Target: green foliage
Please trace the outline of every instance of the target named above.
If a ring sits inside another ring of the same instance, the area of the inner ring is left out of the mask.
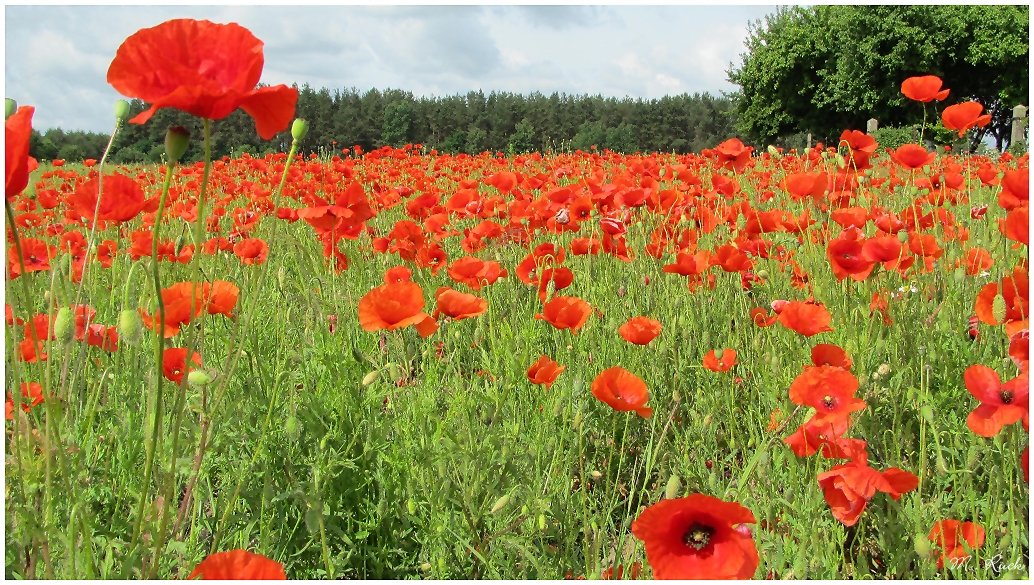
[[[57,158],[71,162],[81,162],[86,158],[83,151],[82,147],[77,144],[66,144],[60,148],[57,154]]]
[[[147,155],[135,147],[124,147],[117,151],[112,158],[112,162],[116,164],[138,163],[147,160]]]
[[[976,99],[994,116],[991,124],[974,137],[977,142],[989,131],[1000,147],[1008,138],[1011,107],[1028,101],[1029,6],[899,6],[823,5],[810,8],[784,8],[752,25],[741,64],[728,72],[730,81],[740,86],[737,96],[738,129],[763,143],[794,132],[813,132],[818,140],[830,141],[846,129],[864,129],[867,118],[877,118],[881,125],[904,126],[923,122],[924,106],[901,95],[900,82],[913,75],[939,75],[952,92],[944,104],[926,104],[928,125],[939,124],[939,111],[946,105]]]
[[[597,121],[595,122],[586,122],[581,125],[578,132],[571,141],[571,148],[588,152],[592,146],[596,146],[599,150],[603,148],[607,138],[607,131],[602,122]]]
[[[508,143],[508,151],[511,155],[527,153],[536,150],[535,139],[535,130],[528,118],[524,118],[521,122],[516,125],[514,133],[510,137]]]
[[[384,108],[382,134],[382,141],[386,144],[395,147],[401,147],[406,143],[410,127],[410,110],[408,104],[404,101],[390,103]]]

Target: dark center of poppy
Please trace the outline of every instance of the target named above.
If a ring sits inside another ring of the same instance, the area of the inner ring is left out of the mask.
[[[29,259],[31,263],[37,263],[38,261],[37,257],[35,255],[31,255],[30,253]]]
[[[999,395],[1001,401],[1005,404],[1010,404],[1013,399],[1013,393],[1009,390],[1002,390]]]
[[[834,399],[831,395],[827,395],[822,398],[822,404],[828,409],[832,409],[836,403]]]
[[[708,543],[710,539],[715,532],[714,528],[698,523],[694,523],[684,534],[682,538],[684,544],[693,548],[698,551],[704,548]]]

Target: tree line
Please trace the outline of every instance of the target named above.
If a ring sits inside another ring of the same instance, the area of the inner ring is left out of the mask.
[[[472,91],[465,95],[418,97],[404,90],[315,89],[305,85],[301,86],[295,116],[309,121],[309,131],[299,148],[303,154],[337,152],[357,145],[365,152],[387,145],[421,144],[427,151],[433,149],[451,154],[491,152],[516,153],[608,149],[621,153],[648,152],[698,152],[736,135],[733,100],[704,94],[668,96],[651,100],[583,95],[493,92]],[[160,160],[167,127],[178,125],[186,127],[194,138],[186,158],[197,160],[203,156],[202,122],[176,109],[161,109],[145,125],[126,124],[113,142],[111,157],[115,163],[152,162]],[[211,125],[212,157],[286,151],[292,141],[288,130],[266,142],[257,135],[251,117],[239,110]],[[99,159],[108,141],[108,135],[52,130],[34,134],[30,143],[32,155],[40,159]],[[141,100],[130,101],[130,118],[148,107]]]

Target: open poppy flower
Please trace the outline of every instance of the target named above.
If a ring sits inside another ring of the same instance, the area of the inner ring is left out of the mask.
[[[44,241],[36,238],[23,238],[21,242],[22,254],[21,260],[25,262],[25,272],[46,271],[51,269],[49,261],[57,253],[57,248],[48,244]],[[9,249],[7,255],[9,272],[12,279],[21,275],[21,265],[16,246],[12,244]]]
[[[371,290],[359,301],[358,310],[360,324],[365,331],[376,331],[380,329],[395,330],[423,321],[427,315],[421,311],[425,305],[422,288],[415,283],[408,281],[401,281],[391,284],[382,285]]]
[[[798,428],[794,433],[783,440],[798,457],[808,457],[820,451],[825,458],[852,458],[852,452],[845,447],[851,447],[850,443],[845,444],[841,438],[850,426],[851,422],[849,416],[835,416],[831,417],[813,416]]]
[[[653,409],[644,405],[649,399],[647,386],[642,380],[630,372],[620,367],[614,367],[603,371],[592,383],[592,392],[595,397],[618,411],[634,411],[642,417],[648,418],[652,415]]]
[[[547,390],[557,378],[566,368],[543,354],[527,371],[527,378],[534,384],[545,385]]]
[[[592,311],[592,307],[585,301],[576,297],[566,297],[560,296],[552,299],[543,305],[543,312],[535,315],[535,320],[545,320],[558,329],[569,329],[574,333],[584,326]]]
[[[239,289],[236,285],[227,281],[219,280],[212,283],[208,299],[207,310],[210,315],[222,314],[230,318],[234,317],[232,312],[238,299]]]
[[[703,359],[703,366],[708,369],[715,372],[725,372],[732,368],[737,362],[737,354],[735,350],[731,349],[723,349],[720,357],[716,355],[716,351],[712,349],[707,353]]]
[[[643,316],[630,318],[627,322],[618,329],[620,336],[628,342],[638,345],[647,345],[660,334],[662,326],[659,321]]]
[[[448,275],[455,281],[465,284],[475,291],[479,291],[483,285],[492,285],[499,279],[507,276],[507,270],[496,261],[486,261],[473,257],[468,256],[456,260],[448,267]]]
[[[935,160],[936,156],[936,152],[928,152],[924,147],[917,144],[904,144],[890,154],[892,160],[909,170],[914,170],[919,169]]]
[[[248,30],[236,24],[217,24],[205,20],[177,19],[137,31],[122,43],[108,69],[107,80],[120,94],[152,104],[150,108],[129,121],[138,124],[145,123],[160,108],[172,107],[198,117],[216,120],[223,119],[239,107],[254,118],[258,134],[265,140],[271,140],[276,133],[286,129],[294,116],[298,93],[296,89],[283,85],[255,89],[260,80],[264,62],[262,43]]]
[[[764,328],[772,325],[778,320],[778,315],[774,314],[770,316],[764,308],[756,307],[750,310],[750,315],[751,319],[756,326]]]
[[[397,266],[387,270],[383,277],[385,284],[392,284],[397,282],[410,281],[412,276],[412,272],[407,266]]]
[[[471,294],[463,293],[447,287],[440,287],[436,292],[437,309],[432,317],[437,318],[439,313],[444,314],[454,319],[459,320],[475,317],[485,313],[487,309],[487,300],[481,298]]]
[[[183,325],[189,323],[191,319],[200,316],[206,308],[206,304],[212,287],[206,282],[197,286],[190,282],[181,282],[161,290],[164,307],[164,315],[159,317],[159,311],[153,316],[149,315],[141,309],[141,316],[145,326],[150,329],[157,332],[161,326],[159,319],[164,322],[164,337],[169,338],[179,333]]]
[[[1012,424],[1022,419],[1026,427],[1029,414],[1029,374],[1024,370],[1019,376],[1002,385],[998,372],[978,363],[969,367],[964,374],[964,379],[967,390],[982,403],[967,416],[967,427],[976,434],[985,437],[994,437],[1007,425]]]
[[[189,373],[186,362],[187,348],[169,348],[164,350],[163,357],[163,373],[165,378],[177,384],[181,383],[183,377]],[[195,352],[192,357],[191,361],[198,366],[202,366],[201,356]]]
[[[817,479],[824,493],[824,497],[834,516],[847,527],[856,524],[861,514],[877,490],[888,493],[892,499],[898,500],[902,494],[914,490],[918,485],[918,478],[912,473],[895,468],[889,468],[882,473],[871,468],[866,462],[854,461],[846,464],[836,466],[829,471],[818,475]]]
[[[934,100],[941,101],[948,97],[950,90],[948,89],[940,90],[944,82],[937,76],[931,75],[923,76],[909,77],[902,82],[901,91],[907,98],[917,101],[927,103]]]
[[[1028,287],[1029,275],[1027,270],[1022,266],[1018,266],[1013,269],[1012,276],[1004,277],[1000,282],[994,282],[986,284],[977,295],[974,306],[974,311],[979,319],[986,324],[996,326],[1005,323],[1007,335],[1012,335],[1021,330],[1027,328],[1024,324],[1029,322],[1029,292]],[[1006,311],[1003,321],[999,322],[994,316],[993,303],[999,291],[1005,302]]]
[[[847,416],[851,413],[866,408],[865,401],[854,396],[859,386],[857,378],[845,369],[828,365],[805,367],[804,371],[794,380],[789,389],[789,397],[794,404],[810,406],[821,416]]]
[[[91,178],[77,188],[73,198],[75,212],[89,221],[96,219],[117,222],[124,222],[133,219],[143,210],[145,203],[145,196],[143,191],[136,181],[122,174],[116,173],[104,177],[99,212],[95,219],[94,212],[97,208],[98,188],[100,181],[98,177]]]
[[[32,128],[31,124],[34,108],[30,106],[21,106],[15,113],[5,120],[5,196],[8,201],[18,195],[27,187],[33,159],[29,155]]]
[[[21,407],[24,412],[29,412],[32,407],[42,404],[45,400],[42,391],[41,383],[35,382],[30,383],[21,383],[20,388],[22,397],[21,402]],[[13,397],[8,393],[7,403],[13,406]],[[9,420],[13,418],[8,411],[6,418]]]
[[[827,247],[827,258],[838,282],[848,277],[856,281],[864,281],[871,273],[874,267],[874,262],[865,258],[863,250],[863,237],[858,229],[853,227],[846,230],[834,240],[830,241]]]
[[[234,245],[233,250],[235,255],[241,260],[243,265],[259,265],[266,261],[268,253],[268,245],[264,240],[257,238],[248,238],[242,240]]]
[[[1029,205],[1029,168],[1019,168],[1006,170],[1001,180],[1001,190],[998,197],[998,203],[1005,210],[1010,211],[1016,208]]]
[[[826,365],[843,369],[849,371],[853,364],[852,360],[848,357],[845,351],[837,345],[829,344],[817,344],[813,349],[811,355],[814,366],[821,366]]]
[[[258,554],[252,553],[245,550],[234,550],[232,551],[216,553],[205,558],[189,575],[188,579],[199,577],[203,580],[286,580],[286,575],[281,564]]]
[[[790,301],[783,306],[779,313],[778,321],[785,327],[808,337],[824,332],[833,331],[828,325],[831,321],[831,315],[823,305],[811,302]]]
[[[724,168],[733,170],[736,172],[742,172],[750,160],[753,147],[746,146],[737,138],[731,138],[715,147],[713,151],[716,156],[716,163]]]
[[[118,335],[116,327],[99,324],[92,324],[86,329],[85,340],[88,345],[100,348],[105,351],[112,352],[116,351],[118,346]]]
[[[931,542],[940,550],[941,554],[937,561],[937,566],[940,570],[945,567],[945,561],[955,564],[961,559],[969,558],[966,548],[971,551],[983,546],[985,539],[985,531],[983,527],[973,522],[962,522],[950,519],[937,522],[932,529],[928,537]]]
[[[958,136],[962,137],[967,130],[975,126],[984,127],[991,121],[991,114],[980,115],[984,107],[978,102],[972,101],[962,103],[949,106],[944,109],[942,113],[942,121],[946,129],[951,130],[958,130]]]
[[[757,523],[750,510],[735,502],[727,502],[702,494],[694,494],[689,497],[663,500],[645,509],[632,524],[633,536],[643,541],[648,563],[652,567],[654,579],[750,579],[756,571],[760,561],[753,538],[744,525]]]
[[[871,168],[870,157],[874,154],[878,144],[874,138],[863,132],[856,130],[845,130],[840,137],[840,144],[845,144],[850,150],[847,162],[859,171]]]

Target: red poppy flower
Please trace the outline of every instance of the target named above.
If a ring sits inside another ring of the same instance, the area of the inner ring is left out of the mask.
[[[543,354],[527,371],[527,378],[534,384],[545,385],[547,390],[557,378],[566,368]]]
[[[863,242],[859,231],[856,227],[844,231],[838,238],[829,242],[827,249],[827,258],[838,282],[848,277],[858,282],[863,281],[870,275],[874,267],[874,262],[866,259],[863,252]]]
[[[859,386],[857,378],[848,371],[835,366],[824,365],[820,366],[805,367],[804,371],[794,380],[789,389],[789,397],[794,404],[805,405],[815,408],[820,416],[847,416],[851,413],[866,408],[865,401],[854,396]]]
[[[595,255],[599,254],[602,244],[599,239],[591,238],[577,238],[571,241],[570,250],[571,248],[571,254],[577,256],[590,254]]]
[[[1008,214],[1005,223],[1005,235],[1007,239],[1021,243],[1029,246],[1029,209],[1026,205],[1012,209]]]
[[[978,524],[970,522],[961,522],[957,520],[944,520],[936,523],[930,533],[928,538],[942,552],[936,563],[939,569],[944,568],[946,560],[954,564],[959,563],[959,559],[968,559],[967,548],[971,551],[983,546],[985,539],[985,529]]]
[[[844,447],[850,447],[850,443],[845,444],[841,438],[850,426],[851,422],[849,416],[835,416],[831,417],[813,416],[798,428],[794,433],[783,440],[798,457],[807,457],[821,451],[824,458],[850,458],[854,454]]]
[[[203,580],[286,580],[286,576],[281,564],[261,555],[242,550],[234,550],[214,554],[209,556],[193,570],[188,579],[199,577]]]
[[[975,276],[982,272],[987,270],[993,266],[994,262],[989,252],[983,248],[977,247],[969,249],[966,256],[965,267],[966,273],[970,275]]]
[[[5,121],[5,198],[9,200],[18,195],[27,187],[33,159],[29,156],[30,144],[30,138],[32,130],[31,121],[35,109],[30,106],[22,106]]]
[[[653,409],[644,405],[649,400],[646,383],[630,372],[620,367],[614,367],[603,371],[593,382],[591,389],[595,397],[618,411],[634,411],[641,417],[648,418],[652,415]]]
[[[544,303],[547,297],[549,283],[553,284],[554,295],[558,291],[568,287],[573,283],[574,276],[572,271],[566,267],[553,268],[549,267],[542,268],[538,286],[538,297],[540,301]]]
[[[962,137],[967,130],[975,126],[984,127],[991,121],[991,114],[981,115],[984,107],[979,102],[971,101],[949,106],[944,109],[942,113],[942,121],[946,129],[951,130],[958,130],[959,137]]]
[[[1006,170],[1001,181],[1002,190],[999,194],[998,201],[999,205],[1005,210],[1010,211],[1021,206],[1026,206],[1029,202],[1029,168],[1022,168]]]
[[[895,162],[908,169],[913,170],[921,168],[926,165],[931,163],[936,159],[936,152],[928,152],[924,147],[917,144],[906,144],[891,152],[891,157]]]
[[[740,249],[732,245],[727,244],[720,247],[716,250],[711,260],[711,264],[720,266],[726,272],[739,272],[752,269],[754,265],[753,261]]]
[[[42,240],[34,238],[22,238],[21,244],[26,272],[43,271],[51,270],[49,261],[57,251],[55,247],[49,245]],[[16,246],[12,245],[7,254],[9,271],[12,279],[21,275],[21,266]]]
[[[867,134],[857,130],[845,130],[840,137],[840,143],[842,144],[846,142],[850,152],[847,162],[859,171],[871,168],[870,157],[875,151],[878,145],[875,139]]]
[[[169,348],[164,350],[163,357],[163,375],[169,380],[177,384],[181,383],[184,376],[188,373],[186,361],[187,348]],[[202,366],[201,356],[195,352],[192,357],[191,361],[198,366]]]
[[[260,80],[264,62],[262,43],[248,30],[236,24],[216,24],[206,20],[178,19],[138,31],[123,42],[108,69],[107,80],[119,93],[151,103],[151,107],[129,121],[138,124],[146,122],[160,108],[172,107],[198,117],[216,120],[223,119],[239,107],[254,118],[258,134],[265,140],[271,140],[276,133],[286,129],[294,116],[298,93],[296,89],[283,85],[254,89]]]
[[[976,364],[969,367],[964,374],[965,385],[970,393],[982,403],[971,412],[967,419],[967,427],[976,434],[985,437],[993,437],[999,433],[1004,426],[1023,420],[1026,427],[1029,414],[1029,376],[1027,371],[1023,371],[1019,376],[1002,385],[997,372],[981,364]]]
[[[98,324],[92,324],[87,327],[85,340],[88,345],[100,348],[105,351],[112,352],[116,351],[118,346],[118,337],[117,328]]]
[[[974,306],[975,315],[984,323],[995,326],[1005,323],[1007,334],[1012,335],[1025,328],[1024,323],[1029,322],[1028,279],[1029,275],[1026,269],[1020,265],[1013,269],[1013,274],[1002,279],[1001,283],[995,282],[985,285],[978,294]],[[1001,323],[994,318],[993,301],[1000,291],[1005,301],[1006,310],[1005,319]]]
[[[873,469],[863,462],[853,461],[846,464],[836,466],[829,471],[818,475],[817,479],[824,493],[824,497],[834,516],[846,526],[852,526],[856,524],[862,512],[877,490],[887,493],[894,499],[899,499],[902,494],[914,490],[918,485],[918,478],[912,473],[895,468],[890,468],[881,473]]]
[[[22,411],[29,412],[32,407],[42,404],[45,400],[42,391],[41,383],[35,382],[29,383],[22,383],[20,387],[22,398],[21,403]],[[13,403],[13,399],[9,392],[8,397],[9,402]],[[10,419],[13,417],[9,416],[6,418]]]
[[[849,371],[853,364],[852,360],[848,357],[845,351],[837,345],[827,344],[817,344],[813,349],[811,355],[814,366],[821,366],[826,365],[843,369]]]
[[[448,269],[448,274],[454,281],[465,284],[475,291],[479,291],[483,285],[492,285],[499,279],[508,275],[507,270],[496,261],[484,261],[477,258],[468,256],[455,260]]]
[[[684,252],[678,252],[676,259],[676,263],[664,265],[662,270],[666,273],[678,274],[684,276],[689,276],[701,274],[708,269],[712,265],[710,252],[705,250],[692,255]]]
[[[1026,369],[1024,364],[1029,361],[1029,330],[1023,330],[1011,336],[1008,353],[1014,364],[1022,370]]]
[[[552,299],[543,305],[543,312],[535,315],[535,320],[545,320],[558,329],[569,329],[574,333],[584,326],[593,308],[585,301],[576,297],[566,297],[560,296]]]
[[[716,351],[712,349],[707,353],[703,359],[703,366],[712,371],[717,372],[725,372],[732,368],[737,362],[737,354],[735,350],[731,349],[723,349],[720,357],[716,356]]]
[[[779,313],[779,322],[784,326],[808,337],[822,332],[833,331],[828,325],[831,321],[831,315],[823,305],[811,302],[789,301]]]
[[[242,240],[234,245],[233,249],[236,256],[241,259],[243,265],[257,265],[261,264],[266,260],[268,253],[268,245],[264,240],[257,238],[248,238]]]
[[[823,172],[817,172],[813,173],[792,173],[787,175],[782,182],[781,187],[792,196],[797,199],[802,199],[808,197],[815,199],[822,198],[828,186],[828,174]]]
[[[631,343],[639,345],[647,345],[660,334],[662,326],[660,322],[644,316],[630,318],[626,323],[619,328],[618,332],[622,338]]]
[[[222,314],[230,318],[235,317],[232,313],[238,299],[239,292],[239,288],[232,283],[222,280],[218,280],[211,284],[210,294],[207,306],[207,310],[209,314]]]
[[[753,147],[746,146],[737,138],[731,138],[715,147],[714,152],[716,156],[716,164],[725,168],[741,172],[750,160]]]
[[[161,319],[164,323],[164,337],[169,338],[179,333],[180,329],[193,318],[200,316],[205,309],[207,300],[212,286],[205,282],[198,286],[190,282],[181,282],[164,289],[161,291],[165,312]],[[159,321],[141,310],[143,321],[146,327],[154,331],[158,331],[160,325]]]
[[[103,184],[104,191],[101,197],[99,212],[96,219],[117,222],[124,222],[133,219],[143,210],[145,203],[145,196],[143,190],[132,178],[118,173],[104,177]],[[94,221],[94,211],[97,207],[97,195],[100,182],[99,177],[93,177],[77,188],[73,198],[75,213],[89,221]]]
[[[436,332],[439,328],[437,321],[429,315],[423,314],[423,318],[415,323],[414,326],[421,338],[425,338]]]
[[[402,266],[397,266],[387,270],[383,277],[385,284],[392,284],[397,282],[410,281],[412,276],[412,272],[408,267]]]
[[[437,318],[439,313],[444,314],[456,320],[460,320],[479,316],[487,311],[487,300],[481,298],[471,294],[462,293],[447,287],[439,287],[435,293],[437,309],[432,317]]]
[[[425,305],[422,288],[414,282],[402,281],[377,287],[366,294],[359,302],[358,311],[360,324],[365,331],[376,331],[380,329],[396,330],[425,320],[426,314],[421,311]]]
[[[635,537],[643,541],[648,562],[656,579],[750,579],[756,571],[760,561],[753,538],[743,525],[757,523],[751,511],[735,502],[726,502],[700,493],[684,498],[663,500],[645,509],[632,524],[632,531]]]
[[[941,90],[943,82],[939,77],[931,75],[925,76],[911,77],[904,80],[901,86],[901,92],[910,99],[926,103],[934,100],[941,101],[945,99],[949,95],[950,89]]]

